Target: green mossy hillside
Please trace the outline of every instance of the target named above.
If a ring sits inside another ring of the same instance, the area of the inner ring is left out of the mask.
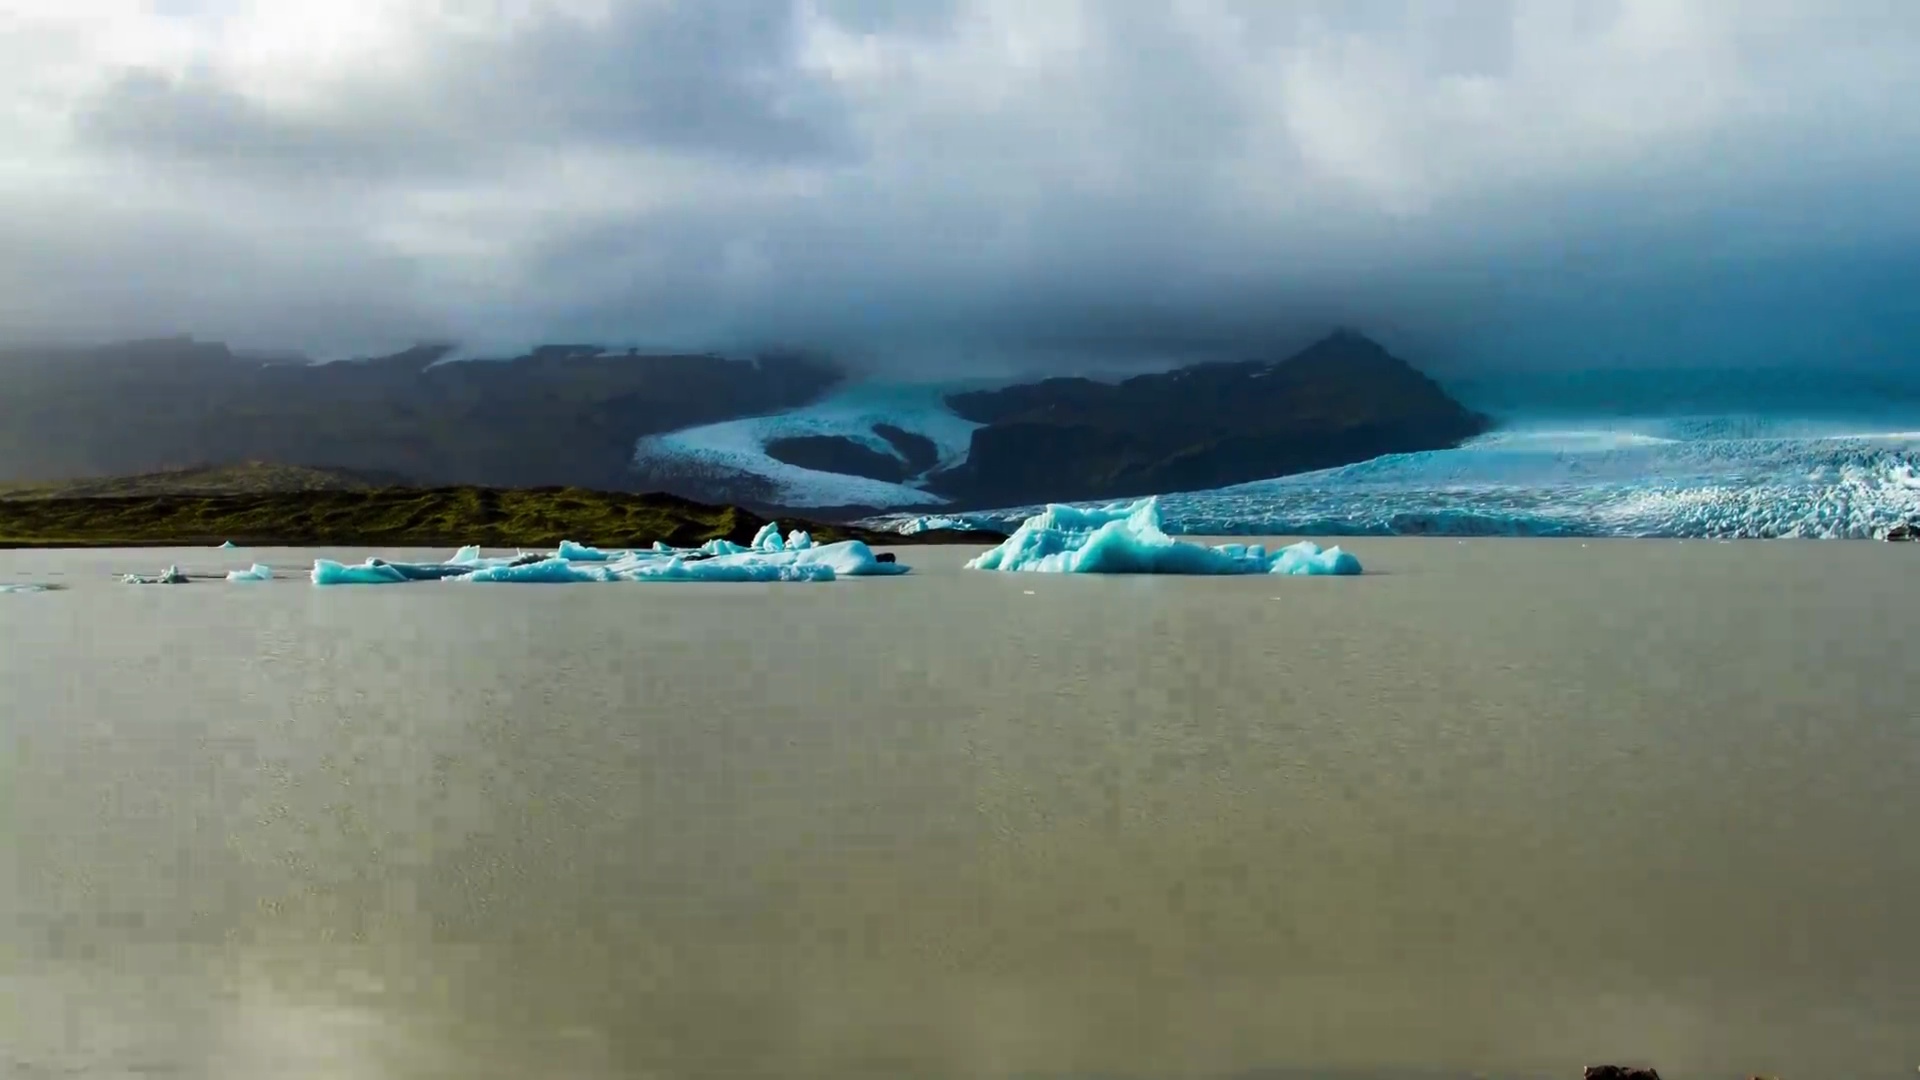
[[[563,539],[605,547],[641,547],[659,540],[674,546],[694,546],[716,538],[745,543],[768,519],[737,507],[708,505],[663,494],[636,494],[567,487],[507,489],[464,486],[435,488],[379,488],[87,496],[56,495],[0,498],[0,546],[95,546],[214,545],[228,540],[247,546],[453,547],[468,544],[496,547],[553,547]],[[782,529],[805,529],[820,543],[856,538],[877,544],[994,542],[992,533],[924,533],[910,537],[783,517]]]

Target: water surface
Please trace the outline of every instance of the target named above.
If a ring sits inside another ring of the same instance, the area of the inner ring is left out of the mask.
[[[1652,1059],[1666,1075],[1910,1076],[1920,1061],[1920,662],[1920,550],[1882,544],[1357,540],[1370,575],[1355,579],[1073,578],[965,573],[961,549],[903,548],[908,578],[772,585],[412,586],[317,590],[305,582],[122,587],[110,572],[309,566],[315,552],[0,552],[0,581],[63,583],[65,591],[0,595],[0,697],[9,834],[1,1073],[60,1077],[1130,1077],[1464,1073],[1566,1076],[1593,1059]]]

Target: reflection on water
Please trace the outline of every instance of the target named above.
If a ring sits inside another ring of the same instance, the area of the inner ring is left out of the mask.
[[[1907,661],[1920,599],[1908,552],[1884,546],[1372,541],[1358,553],[1380,575],[1348,580],[1065,579],[962,574],[963,552],[908,551],[914,577],[822,585],[313,589],[300,581],[137,590],[106,583],[123,561],[212,569],[213,553],[0,554],[0,578],[72,584],[0,607],[0,709],[14,844],[2,1042],[18,1076],[1015,1077],[1569,1076],[1589,1060],[1652,1059],[1667,1074],[1909,1075],[1920,1059],[1920,858],[1908,830],[1920,817],[1920,666]]]

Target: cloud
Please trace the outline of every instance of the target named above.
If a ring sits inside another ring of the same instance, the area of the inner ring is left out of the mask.
[[[184,330],[243,343],[345,353],[449,336],[482,347],[581,339],[726,347],[787,339],[905,364],[1080,352],[1149,356],[1251,349],[1351,322],[1438,364],[1804,361],[1828,326],[1857,360],[1909,357],[1920,315],[1889,298],[1919,286],[1913,202],[1900,185],[1920,161],[1920,8],[1863,0],[1493,0],[1472,6],[1396,0],[471,0],[341,0],[321,6],[250,0],[0,0],[0,200],[0,323],[23,335],[93,338]]]

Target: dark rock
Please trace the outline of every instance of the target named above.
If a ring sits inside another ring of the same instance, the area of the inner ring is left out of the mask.
[[[1385,454],[1447,448],[1488,429],[1491,422],[1465,408],[1429,378],[1359,334],[1342,331],[1285,360],[1203,364],[1108,384],[1085,379],[1056,379],[998,390],[952,395],[947,404],[962,417],[984,425],[974,432],[966,462],[930,478],[929,489],[955,499],[957,509],[1124,497],[1209,488],[1347,464]]]
[[[518,555],[507,564],[508,567],[518,567],[546,561],[550,556],[546,554],[529,552]]]
[[[1658,1072],[1651,1068],[1641,1068],[1613,1065],[1587,1066],[1583,1072],[1583,1080],[1660,1080]]]
[[[897,559],[895,553],[889,552],[880,552],[875,554],[875,560],[877,563],[890,564],[896,563]]]
[[[909,475],[918,475],[931,469],[939,463],[939,453],[937,445],[929,437],[881,422],[871,429],[896,449],[906,461]]]
[[[1920,525],[1911,522],[1907,522],[1895,526],[1888,530],[1883,539],[1890,542],[1907,542],[1920,541]]]
[[[882,453],[846,436],[796,436],[772,440],[765,447],[766,454],[774,459],[797,467],[897,483],[911,476],[906,463],[890,454]]]

